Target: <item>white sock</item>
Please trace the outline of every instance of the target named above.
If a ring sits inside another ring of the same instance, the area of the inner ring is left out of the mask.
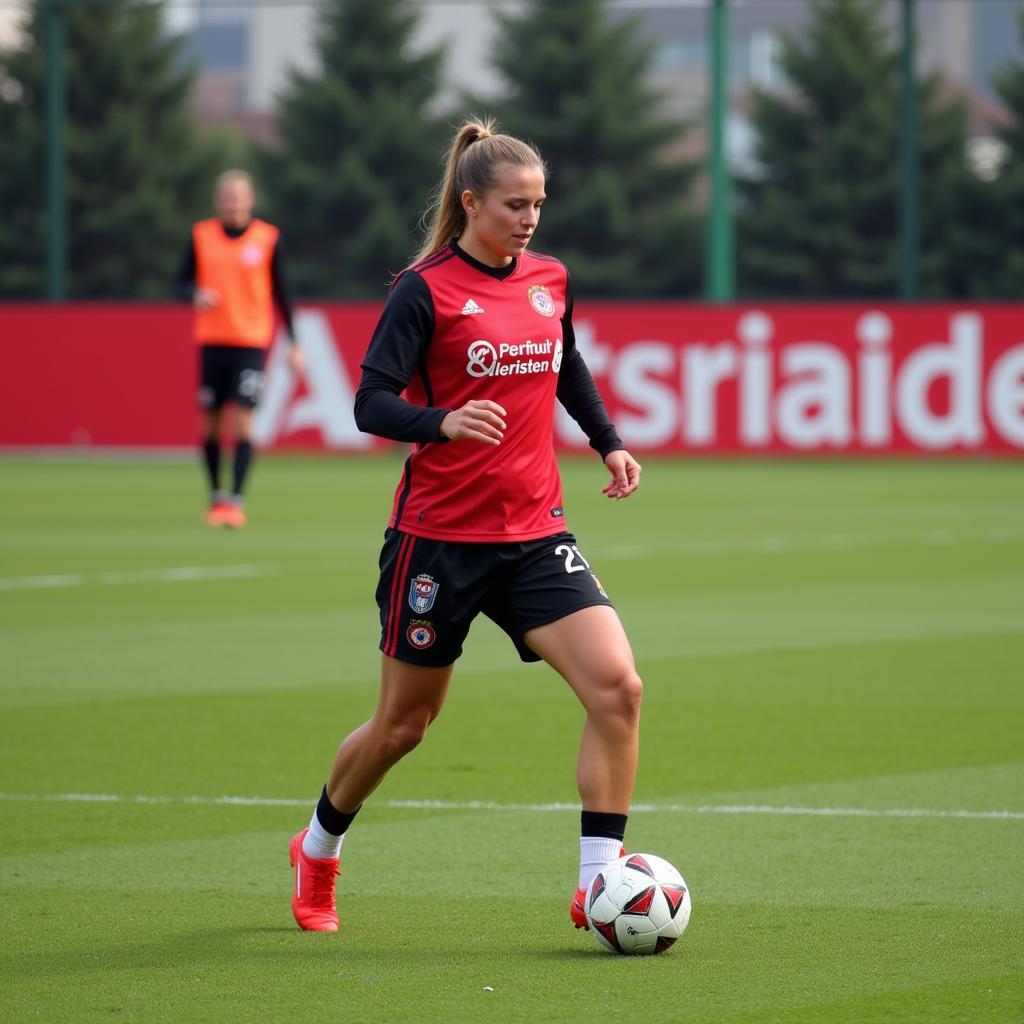
[[[580,840],[580,852],[579,887],[584,888],[588,886],[598,872],[608,863],[619,858],[623,842],[619,839],[582,836]]]
[[[302,842],[302,852],[311,859],[338,859],[345,835],[337,836],[325,831],[319,821],[315,810],[310,823],[309,829]]]

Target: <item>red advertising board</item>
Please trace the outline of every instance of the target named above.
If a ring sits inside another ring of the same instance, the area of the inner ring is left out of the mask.
[[[577,339],[627,447],[636,452],[731,454],[752,453],[976,453],[1010,455],[1024,453],[1024,305],[773,305],[716,307],[690,304],[578,302],[575,317]],[[71,304],[0,306],[0,338],[5,362],[0,387],[0,446],[191,446],[197,438],[196,353],[190,341],[190,310],[182,305]],[[381,443],[358,432],[351,414],[360,362],[380,310],[378,303],[304,305],[295,318],[309,367],[304,380],[293,380],[285,360],[285,342],[280,337],[271,352],[256,431],[262,447],[368,451]],[[557,419],[557,443],[568,450],[586,445],[574,424],[563,414]],[[481,340],[501,351],[504,339],[488,337],[481,321]]]

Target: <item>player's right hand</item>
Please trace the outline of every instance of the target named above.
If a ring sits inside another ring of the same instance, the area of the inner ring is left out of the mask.
[[[506,410],[496,403],[488,400],[470,400],[462,407],[447,414],[442,421],[440,428],[441,435],[451,440],[472,440],[493,445],[500,445],[506,425],[504,418]]]
[[[193,303],[196,309],[203,310],[210,310],[215,308],[220,305],[220,294],[214,289],[206,287],[197,287],[194,292]]]

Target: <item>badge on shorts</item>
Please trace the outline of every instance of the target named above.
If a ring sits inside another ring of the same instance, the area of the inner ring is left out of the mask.
[[[546,286],[536,285],[528,288],[528,294],[529,302],[536,312],[543,316],[548,317],[554,316],[555,310],[555,305],[549,289]]]
[[[599,579],[592,571],[590,574],[595,584],[597,589],[603,598],[608,599],[608,596]]]
[[[436,633],[430,622],[412,619],[407,629],[406,637],[410,645],[418,649],[426,649],[433,645],[436,639]]]
[[[419,614],[429,611],[433,607],[439,585],[430,575],[420,574],[411,581],[408,599],[409,604],[413,611]]]
[[[244,369],[239,376],[238,391],[239,396],[245,398],[254,400],[258,398],[262,388],[264,377],[263,371],[250,369]]]

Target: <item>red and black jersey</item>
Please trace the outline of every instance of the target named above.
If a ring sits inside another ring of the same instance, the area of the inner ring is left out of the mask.
[[[555,398],[559,399],[582,427],[601,456],[622,446],[575,342],[571,324],[572,290],[566,267],[551,257],[526,253],[500,269],[481,264],[453,243],[404,272],[395,282],[362,365],[364,372],[356,402],[356,418],[361,429],[390,438],[417,442],[397,488],[390,525],[412,535],[447,541],[488,542],[525,541],[558,533],[566,528],[553,441]],[[473,400],[492,400],[506,409],[506,429],[500,446],[467,441],[447,442],[438,433],[445,414]]]

